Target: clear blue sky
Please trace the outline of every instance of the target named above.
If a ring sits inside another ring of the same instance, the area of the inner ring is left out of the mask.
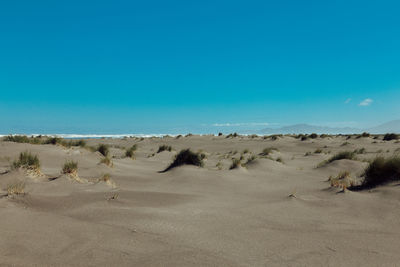
[[[236,126],[255,128],[302,123],[358,127],[370,126],[394,119],[400,119],[400,5],[398,1],[149,1],[74,1],[27,1],[1,1],[0,10],[0,133],[21,132],[106,133],[209,132],[222,129],[231,132]]]

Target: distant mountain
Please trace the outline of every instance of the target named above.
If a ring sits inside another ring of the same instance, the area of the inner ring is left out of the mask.
[[[376,134],[391,133],[400,133],[400,120],[395,120],[379,125],[375,127],[370,128],[365,131]]]
[[[286,126],[279,128],[266,128],[261,130],[262,135],[263,134],[297,134],[301,133],[306,134],[314,133],[323,134],[321,133],[330,134],[338,134],[340,133],[345,134],[360,133],[364,131],[362,129],[346,127],[331,127],[319,126],[304,124],[297,124],[295,125]]]
[[[260,134],[301,134],[299,133],[307,134],[314,133],[323,134],[321,133],[330,134],[355,134],[364,132],[368,132],[373,134],[396,133],[400,133],[400,120],[394,120],[371,128],[365,129],[354,128],[348,127],[330,127],[320,126],[305,124],[299,124],[281,127],[282,128],[267,128],[260,130]]]

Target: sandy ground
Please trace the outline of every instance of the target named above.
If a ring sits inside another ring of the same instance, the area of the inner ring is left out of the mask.
[[[100,154],[81,147],[65,148],[58,145],[34,145],[0,141],[0,218],[0,265],[9,266],[397,266],[400,262],[400,187],[393,184],[362,192],[343,192],[338,188],[331,187],[327,178],[347,169],[354,178],[361,174],[367,163],[361,160],[374,158],[377,154],[390,155],[400,150],[400,143],[363,138],[346,140],[344,136],[312,139],[303,141],[287,136],[275,140],[245,137],[227,138],[223,136],[191,136],[177,139],[172,137],[139,139],[140,138],[87,140],[88,146],[103,143],[111,145],[113,168],[99,163],[102,158]],[[159,174],[171,161],[176,153],[183,148],[203,151],[207,156],[204,167],[184,166]],[[40,157],[42,176],[29,175],[23,170],[10,170],[10,164],[21,152],[28,150]],[[267,158],[258,158],[246,167],[230,170],[231,157],[238,158],[245,149],[244,159],[258,154],[266,147],[278,148]],[[367,153],[358,155],[360,160],[339,160],[318,169],[316,165],[339,151],[352,150],[365,147]],[[80,182],[60,173],[61,167],[68,158],[78,162]],[[25,182],[25,195],[6,196],[8,186],[20,181]],[[124,150],[137,143],[136,159],[124,158]],[[173,151],[156,153],[161,144],[172,145]],[[112,181],[106,183],[97,179],[109,172]],[[324,153],[312,153],[319,147]]]

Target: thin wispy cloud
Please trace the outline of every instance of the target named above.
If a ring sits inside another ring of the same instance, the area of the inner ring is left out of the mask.
[[[346,104],[350,103],[352,99],[351,98],[347,98],[349,99],[346,99],[344,103]]]
[[[359,106],[368,106],[372,104],[373,100],[369,98],[366,98],[368,99],[364,99],[361,103],[360,101]]]
[[[259,123],[252,122],[248,123],[216,123],[212,124],[212,126],[217,127],[232,127],[249,126],[268,126],[269,124],[270,123],[263,122]]]

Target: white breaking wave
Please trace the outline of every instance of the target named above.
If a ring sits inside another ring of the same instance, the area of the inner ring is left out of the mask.
[[[19,134],[10,134],[13,135],[18,135],[35,136],[33,137],[40,136],[57,137],[61,138],[72,139],[76,139],[80,138],[84,139],[91,138],[89,139],[108,138],[115,138],[115,139],[127,137],[142,137],[146,138],[151,137],[162,137],[167,135],[175,137],[179,134],[39,134],[35,133],[31,134],[23,134],[17,133]],[[0,133],[0,137],[9,136],[9,134],[7,135],[1,135]]]

